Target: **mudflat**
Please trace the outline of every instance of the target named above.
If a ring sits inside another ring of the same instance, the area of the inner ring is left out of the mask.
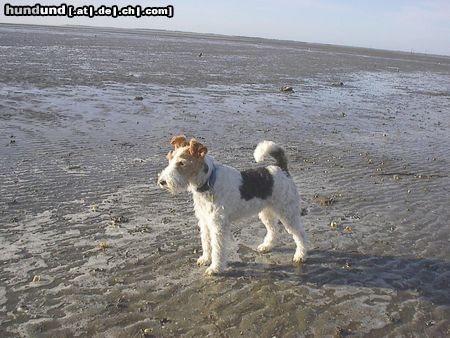
[[[379,337],[383,336],[444,337],[450,333],[450,177],[450,58],[436,56],[259,39],[156,31],[69,27],[23,26],[0,24],[0,337],[63,337],[171,337],[175,336],[246,337]],[[165,166],[170,137],[176,133],[198,138],[220,162],[242,169],[256,166],[251,153],[259,140],[273,140],[285,148],[289,161],[289,169],[302,197],[302,217],[308,236],[310,255],[304,265],[291,264],[294,244],[281,228],[276,249],[265,255],[254,251],[266,232],[257,217],[233,225],[229,268],[224,275],[209,279],[195,263],[201,252],[200,238],[189,194],[172,196],[155,186],[157,173]],[[293,91],[281,92],[282,86],[291,86]]]

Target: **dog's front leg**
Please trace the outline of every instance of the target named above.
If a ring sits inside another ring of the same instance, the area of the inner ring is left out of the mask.
[[[226,246],[224,242],[225,240],[225,233],[227,228],[225,223],[220,221],[216,221],[211,224],[210,229],[212,257],[212,262],[205,272],[208,275],[212,275],[220,273],[226,266]]]
[[[200,266],[206,265],[210,263],[211,259],[211,242],[210,231],[208,226],[207,223],[202,220],[199,220],[198,224],[200,228],[201,237],[202,249],[202,256],[198,258],[197,263]]]

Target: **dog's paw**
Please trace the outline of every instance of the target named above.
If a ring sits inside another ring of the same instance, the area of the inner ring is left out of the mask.
[[[271,250],[271,246],[267,245],[263,243],[264,244],[260,244],[257,248],[257,251],[261,253],[266,253],[270,251]]]
[[[297,264],[304,263],[306,259],[306,256],[303,254],[295,254],[293,258],[293,262]]]
[[[210,259],[209,258],[205,256],[200,256],[202,257],[199,257],[197,261],[197,265],[200,266],[208,265],[210,263]]]
[[[210,266],[206,269],[205,274],[205,275],[209,276],[213,276],[218,274],[219,273],[219,269],[215,267],[211,266]]]

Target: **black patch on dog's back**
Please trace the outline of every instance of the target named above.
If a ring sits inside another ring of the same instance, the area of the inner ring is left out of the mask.
[[[257,197],[258,198],[265,199],[271,196],[272,194],[274,180],[268,169],[265,167],[260,167],[260,168],[241,171],[242,183],[239,189],[240,189],[241,198],[247,200]]]

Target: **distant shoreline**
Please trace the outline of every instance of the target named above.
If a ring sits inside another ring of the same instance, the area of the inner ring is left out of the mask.
[[[30,24],[8,23],[0,22],[0,27],[5,26],[25,27],[48,28],[77,29],[96,30],[106,32],[116,31],[122,33],[126,31],[144,33],[155,33],[180,36],[178,35],[192,36],[194,35],[199,38],[214,38],[220,40],[233,40],[249,42],[250,41],[256,41],[273,43],[294,44],[292,45],[300,44],[312,47],[321,48],[325,48],[329,47],[347,50],[359,50],[371,53],[377,52],[399,54],[412,57],[430,57],[441,58],[446,60],[450,60],[450,55],[439,54],[418,52],[410,52],[402,50],[395,50],[356,46],[340,45],[293,40],[289,40],[247,36],[231,35],[212,33],[205,33],[182,31],[157,29],[135,28],[128,28],[104,26],[76,25],[46,25]]]

